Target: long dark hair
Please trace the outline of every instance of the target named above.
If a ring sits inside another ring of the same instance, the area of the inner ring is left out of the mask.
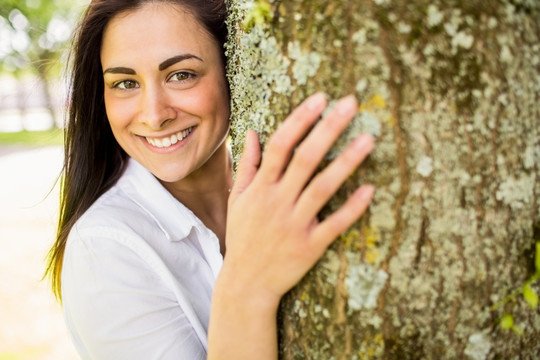
[[[160,2],[180,5],[198,20],[222,47],[226,40],[227,32],[225,21],[226,9],[224,0],[93,0],[87,9],[73,39],[73,45],[70,57],[71,68],[69,101],[65,134],[63,176],[61,182],[60,212],[56,240],[50,251],[46,272],[51,277],[53,291],[57,298],[61,301],[61,275],[64,252],[68,235],[74,224],[95,201],[118,180],[125,167],[127,155],[118,144],[114,138],[107,119],[103,95],[104,87],[100,53],[103,34],[106,26],[113,17],[122,12],[136,9],[147,3]]]

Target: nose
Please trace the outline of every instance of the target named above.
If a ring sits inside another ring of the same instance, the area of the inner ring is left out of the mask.
[[[174,108],[171,104],[165,91],[159,87],[146,87],[143,91],[140,113],[140,121],[153,130],[157,130],[161,129],[169,122],[175,119],[177,114]]]

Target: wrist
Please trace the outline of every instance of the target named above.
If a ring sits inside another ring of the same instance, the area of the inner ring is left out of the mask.
[[[277,322],[276,317],[280,298],[266,294],[250,284],[242,281],[242,276],[237,276],[238,273],[224,267],[221,272],[216,282],[212,299],[212,305],[208,335],[208,359],[233,360],[256,359],[277,359]]]
[[[270,291],[261,286],[256,276],[246,276],[245,272],[239,271],[235,271],[232,266],[226,266],[229,265],[225,263],[215,283],[213,298],[218,301],[223,301],[232,306],[242,308],[244,312],[246,310],[254,311],[260,314],[267,313],[274,316],[277,312],[281,298],[281,296]]]

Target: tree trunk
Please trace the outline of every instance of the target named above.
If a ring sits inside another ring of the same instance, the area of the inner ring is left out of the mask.
[[[535,266],[535,245],[540,239],[540,2],[533,0],[470,0],[466,1],[402,0],[272,0],[229,0],[231,38],[227,50],[232,102],[232,139],[235,164],[241,152],[246,128],[258,130],[263,142],[292,108],[308,95],[323,89],[332,100],[354,92],[361,104],[354,122],[327,156],[329,161],[357,134],[368,131],[376,136],[378,145],[366,163],[346,183],[320,216],[334,210],[360,183],[371,182],[378,188],[369,212],[355,226],[341,236],[304,280],[283,299],[280,315],[280,356],[285,359],[538,359],[540,355],[540,312],[534,308],[540,271],[539,257]]]

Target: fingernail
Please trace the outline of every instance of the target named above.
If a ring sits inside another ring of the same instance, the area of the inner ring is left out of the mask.
[[[352,95],[348,95],[340,100],[337,105],[337,113],[342,116],[349,115],[352,111],[356,111],[357,105],[356,98]]]
[[[373,197],[375,191],[375,187],[374,186],[370,184],[367,184],[362,186],[362,191],[361,195],[362,199],[369,199]]]
[[[356,150],[362,150],[366,148],[367,148],[369,152],[374,146],[374,138],[371,134],[367,133],[363,134],[356,139],[355,142],[354,147],[355,145]]]
[[[319,92],[309,97],[306,101],[307,108],[312,111],[316,110],[324,106],[324,105],[326,101],[326,96],[323,92]]]

